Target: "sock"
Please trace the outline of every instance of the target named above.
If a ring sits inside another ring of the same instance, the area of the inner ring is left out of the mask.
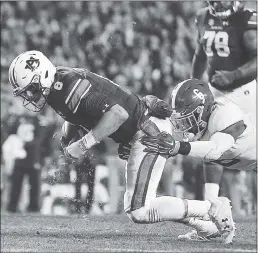
[[[211,205],[210,201],[206,200],[207,201],[193,200],[185,200],[187,203],[187,212],[185,217],[202,217],[207,214],[209,210]]]
[[[186,211],[186,207],[183,199],[174,197],[167,196],[164,196],[153,199],[150,204],[148,214],[150,221],[150,222],[169,221],[174,220],[178,220],[182,219],[185,215]]]
[[[147,221],[151,223],[163,221],[178,221],[190,216],[193,217],[202,217],[207,214],[211,204],[207,201],[187,200],[179,198],[167,196],[164,196],[153,199],[151,202],[147,210],[146,216]]]
[[[208,200],[217,198],[219,193],[219,185],[215,183],[205,183],[204,190],[204,196],[205,200]]]

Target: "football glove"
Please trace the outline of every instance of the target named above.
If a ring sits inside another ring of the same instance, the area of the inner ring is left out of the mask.
[[[174,140],[174,138],[169,134],[165,132],[163,132],[155,136],[148,136],[146,135],[141,138],[140,142],[147,147],[144,150],[145,152],[158,154],[166,158],[177,155],[180,146],[180,142]]]
[[[171,106],[167,103],[165,101],[161,100],[156,97],[151,95],[144,96],[143,99],[142,99],[147,107],[149,112],[148,111],[148,115],[152,116],[157,118],[164,119],[171,116],[172,110]]]
[[[61,146],[63,150],[64,154],[67,158],[72,158],[72,157],[69,152],[68,153],[67,147],[79,140],[84,133],[80,133],[80,130],[75,126],[66,121],[65,121],[62,126],[61,131],[61,135],[60,140]]]
[[[118,147],[118,155],[120,159],[125,160],[127,161],[129,157],[130,153],[131,145],[129,144],[122,144],[120,143]]]

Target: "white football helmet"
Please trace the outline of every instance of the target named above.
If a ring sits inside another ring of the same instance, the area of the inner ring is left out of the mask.
[[[46,102],[48,96],[50,92],[51,87],[55,80],[56,68],[44,54],[38,51],[26,51],[15,58],[12,62],[9,69],[9,81],[13,89],[13,96],[19,96],[23,98],[23,104],[26,109],[36,112],[40,111],[44,106]]]

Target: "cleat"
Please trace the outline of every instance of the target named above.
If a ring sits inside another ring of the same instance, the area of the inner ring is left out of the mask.
[[[186,241],[211,241],[209,240],[215,238],[220,237],[220,236],[219,232],[216,232],[207,236],[203,233],[197,232],[197,230],[192,230],[184,235],[179,235],[178,238],[179,240]]]
[[[233,240],[234,235],[235,237],[235,230],[236,230],[234,221],[233,220],[230,203],[229,199],[225,197],[219,197],[211,201],[211,206],[209,212],[210,217],[211,219],[215,224],[220,232],[220,234],[226,244],[231,243]]]
[[[192,221],[192,224],[189,223],[190,226],[194,228],[195,229],[191,231],[184,235],[179,235],[178,238],[179,240],[196,241],[208,241],[211,239],[215,238],[220,237],[220,233],[215,224],[211,221],[207,221],[198,219],[194,219],[194,224]]]

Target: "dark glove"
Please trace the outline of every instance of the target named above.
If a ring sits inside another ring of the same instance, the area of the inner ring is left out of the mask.
[[[143,100],[147,107],[149,112],[148,115],[158,118],[163,119],[164,119],[171,116],[172,110],[171,106],[166,102],[157,98],[157,97],[150,95],[148,95],[143,98]]]
[[[125,160],[127,161],[129,157],[130,153],[131,145],[129,144],[122,144],[120,143],[118,147],[118,154],[120,159]]]
[[[155,136],[143,136],[140,141],[140,142],[147,147],[144,150],[145,152],[158,154],[165,157],[166,158],[177,155],[180,145],[180,143],[174,140],[174,138],[169,134],[165,132],[163,132]]]

